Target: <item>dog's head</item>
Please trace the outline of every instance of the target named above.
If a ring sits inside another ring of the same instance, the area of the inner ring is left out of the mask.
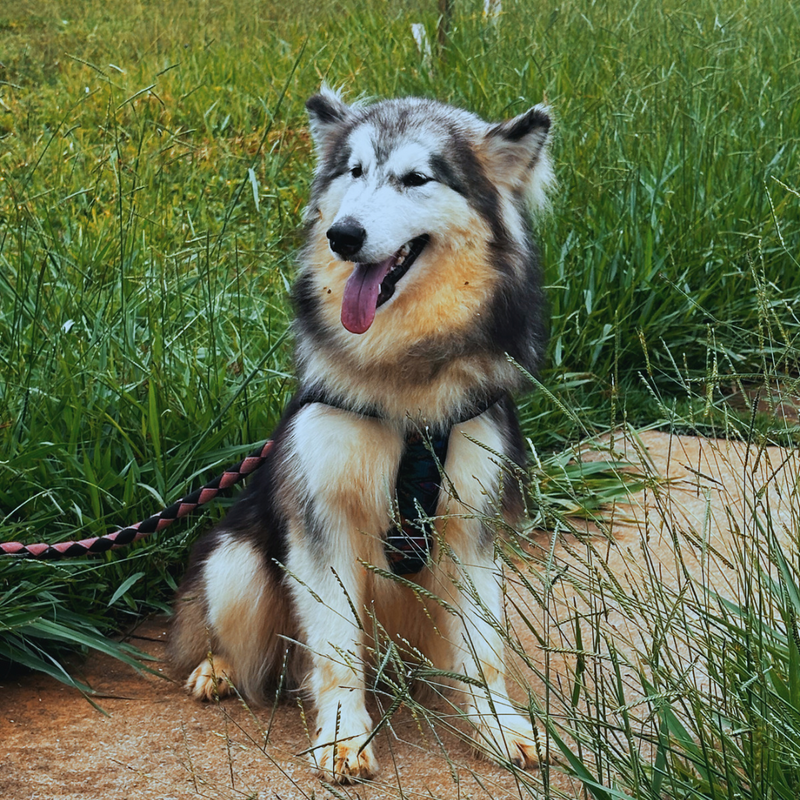
[[[424,302],[429,314],[448,313],[453,324],[474,306],[492,293],[485,288],[495,280],[492,263],[500,274],[509,264],[494,264],[498,256],[527,248],[527,212],[542,208],[553,176],[546,148],[551,119],[544,107],[536,106],[508,121],[493,125],[466,111],[419,98],[389,100],[372,105],[346,104],[336,92],[325,89],[306,103],[319,161],[309,209],[312,248],[316,248],[317,268],[331,272],[326,283],[340,303],[340,321],[349,332],[361,335],[370,329],[380,308]]]

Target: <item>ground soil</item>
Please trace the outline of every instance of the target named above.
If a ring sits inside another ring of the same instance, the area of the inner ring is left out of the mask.
[[[47,677],[32,675],[3,687],[0,751],[4,762],[0,778],[0,797],[16,800],[39,798],[134,798],[166,800],[189,798],[307,798],[330,795],[298,754],[310,746],[303,715],[295,701],[283,699],[272,718],[272,709],[247,710],[238,700],[202,705],[186,696],[178,683],[150,675],[142,675],[107,657],[101,656],[88,660],[82,675],[98,692],[96,700],[106,714],[98,711],[76,692]],[[378,754],[383,770],[380,779],[367,786],[336,789],[342,796],[367,798],[408,796],[455,797],[460,793],[475,797],[518,797],[509,773],[473,756],[468,746],[451,735],[438,742],[424,721],[417,721],[406,712],[395,717],[391,732],[379,735]],[[141,626],[133,642],[160,659],[164,651],[166,620],[153,620]],[[477,770],[483,789],[472,772]],[[165,668],[157,660],[156,671]]]
[[[124,799],[251,798],[283,800],[335,796],[339,798],[506,798],[528,796],[546,780],[569,796],[580,796],[579,787],[563,774],[559,761],[525,779],[477,757],[460,737],[403,708],[376,739],[382,772],[377,781],[352,787],[328,788],[311,774],[302,751],[309,747],[304,711],[294,695],[271,708],[251,710],[235,699],[203,705],[188,698],[163,664],[166,619],[144,622],[130,640],[155,657],[154,674],[138,673],[105,656],[91,656],[81,668],[82,678],[96,690],[97,711],[81,694],[37,673],[4,682],[0,689],[0,798],[15,800],[42,798]],[[752,516],[753,502],[768,503],[778,529],[792,530],[797,514],[798,456],[774,447],[758,451],[741,443],[678,437],[652,432],[641,437],[619,438],[615,447],[659,479],[607,514],[613,521],[607,526],[582,525],[623,586],[635,581],[643,569],[656,570],[664,586],[677,585],[685,578],[675,559],[676,545],[696,576],[723,593],[736,592],[732,552]],[[567,639],[586,597],[568,581],[560,581],[548,611],[528,605],[518,582],[510,582],[509,623],[527,652],[535,654],[537,665],[545,666],[537,635],[561,646]],[[530,576],[541,575],[541,570],[576,569],[584,565],[580,531],[556,537],[547,532],[532,537]],[[622,650],[636,638],[622,609],[609,609],[607,630],[618,633]],[[540,678],[511,659],[515,677],[543,696]],[[551,653],[545,665],[552,675],[570,668],[569,654]],[[439,701],[438,713],[445,715],[448,708]],[[533,621],[534,636],[524,619]]]

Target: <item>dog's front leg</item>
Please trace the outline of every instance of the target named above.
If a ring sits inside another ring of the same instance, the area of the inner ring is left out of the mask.
[[[360,562],[385,564],[381,534],[389,527],[391,487],[404,443],[397,431],[375,419],[362,417],[321,405],[312,405],[298,413],[291,435],[292,458],[291,481],[299,492],[295,502],[298,512],[291,527],[287,568],[297,616],[312,663],[309,686],[318,713],[312,756],[322,776],[344,783],[374,776],[378,767],[369,738],[372,726],[365,704],[364,633],[362,617],[371,597],[372,575]]]
[[[490,554],[491,542],[488,547],[480,548],[465,546],[455,555],[459,563],[455,571],[456,598],[460,613],[452,629],[454,668],[478,684],[469,683],[464,687],[468,695],[467,714],[474,726],[473,737],[478,749],[496,760],[510,762],[521,768],[531,768],[539,763],[538,747],[531,722],[516,711],[507,693],[505,670],[505,644],[498,628],[502,619],[501,575]]]
[[[493,533],[489,519],[484,523],[473,513],[478,508],[488,519],[495,513],[500,492],[500,465],[492,454],[504,450],[504,440],[491,412],[458,426],[451,437],[446,469],[455,496],[442,495],[439,511],[444,548],[443,558],[431,573],[435,592],[450,601],[457,611],[451,618],[449,628],[450,653],[442,660],[451,669],[472,679],[463,686],[469,698],[467,712],[474,725],[474,739],[479,750],[501,761],[509,761],[521,767],[531,767],[539,762],[535,737],[530,721],[516,711],[507,694],[505,675],[505,644],[499,630],[503,616],[500,571],[494,561]]]
[[[365,744],[373,726],[365,704],[365,679],[363,630],[357,609],[363,608],[365,600],[365,573],[346,537],[337,537],[336,549],[329,547],[330,542],[319,542],[313,552],[311,547],[295,552],[288,566],[293,577],[295,605],[312,665],[308,685],[317,710],[316,727],[311,755],[321,777],[343,783],[373,777],[379,769],[371,744]]]

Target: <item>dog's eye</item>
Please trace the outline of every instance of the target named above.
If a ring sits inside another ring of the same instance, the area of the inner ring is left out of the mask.
[[[357,165],[351,168],[350,173],[353,178],[357,178],[361,177],[363,173],[363,169],[361,165]]]
[[[403,177],[402,180],[403,186],[408,187],[418,187],[430,182],[431,178],[419,172],[410,172]]]

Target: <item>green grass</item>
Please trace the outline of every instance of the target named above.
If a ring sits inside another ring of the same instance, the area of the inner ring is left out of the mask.
[[[17,0],[0,10],[0,539],[31,542],[84,538],[141,519],[213,475],[268,436],[293,390],[288,295],[313,160],[302,103],[325,80],[354,96],[426,95],[466,106],[489,118],[504,118],[546,98],[557,120],[553,150],[560,184],[551,214],[539,223],[552,315],[552,341],[541,389],[520,402],[524,428],[540,455],[533,508],[553,525],[566,510],[590,513],[621,490],[622,480],[568,466],[569,446],[617,425],[669,424],[675,430],[792,444],[800,440],[798,426],[731,406],[731,393],[780,385],[796,397],[800,370],[800,62],[800,10],[778,0],[641,3],[507,2],[496,26],[484,23],[480,1],[456,2],[446,50],[426,64],[410,35],[410,22],[423,22],[436,42],[437,3],[305,2],[127,3]],[[0,656],[61,675],[63,646],[106,647],[105,635],[167,605],[200,524],[156,536],[125,552],[83,562],[36,564],[0,560]],[[749,612],[723,609],[727,626],[756,624]],[[765,602],[789,609],[770,583]]]
[[[562,645],[551,649],[553,662],[567,654],[563,664],[552,670],[516,646],[528,669],[545,683],[549,707],[546,715],[539,698],[532,701],[567,772],[582,780],[587,795],[599,800],[615,798],[744,798],[795,798],[800,782],[800,655],[797,622],[800,609],[800,575],[797,558],[800,509],[795,490],[798,463],[796,450],[768,456],[762,446],[753,448],[750,462],[729,455],[733,473],[742,476],[742,516],[731,510],[737,535],[726,538],[730,549],[718,550],[720,540],[712,524],[697,531],[687,527],[680,504],[670,500],[664,484],[650,484],[654,499],[648,523],[640,522],[640,541],[628,541],[622,567],[608,568],[615,547],[568,527],[575,537],[568,547],[570,568],[557,571],[542,552],[530,562],[507,561],[511,581],[534,585],[530,594],[554,621],[551,637]],[[557,610],[555,581],[567,581],[578,599],[573,608]],[[652,555],[648,543],[670,533],[674,541],[673,558]],[[732,485],[714,487],[726,502],[737,503]],[[774,480],[783,471],[790,491],[782,494]],[[726,461],[724,446],[717,456]]]

